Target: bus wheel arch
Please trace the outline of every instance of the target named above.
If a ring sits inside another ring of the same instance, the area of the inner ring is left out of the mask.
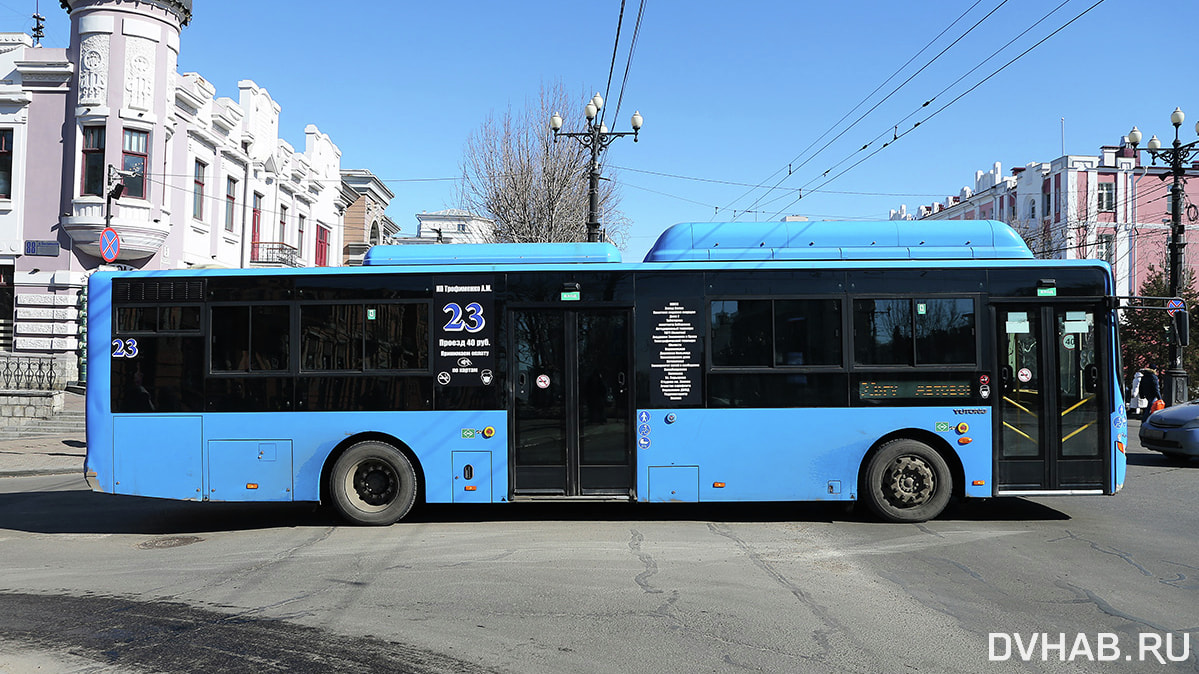
[[[344,518],[356,524],[369,525],[389,525],[401,519],[423,500],[425,489],[425,479],[419,462],[409,446],[391,435],[367,432],[348,437],[338,445],[326,460],[321,473],[321,501],[332,504]]]
[[[940,436],[917,429],[906,429],[889,434],[879,439],[863,459],[859,472],[859,495],[876,515],[887,521],[896,522],[922,522],[940,516],[952,497],[960,497],[964,492],[964,471],[956,453]]]

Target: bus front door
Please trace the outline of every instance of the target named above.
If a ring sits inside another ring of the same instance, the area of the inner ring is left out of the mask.
[[[997,405],[1000,423],[996,487],[997,495],[1017,495],[1023,493],[1104,493],[1108,472],[1106,452],[1109,421],[1102,412],[1107,406],[1102,384],[1111,374],[1101,371],[1095,354],[1105,352],[1097,342],[1105,334],[1096,323],[1106,314],[1097,307],[1089,305],[1021,304],[1019,308],[997,307],[1000,395]]]
[[[631,445],[632,412],[631,407],[630,312],[622,310],[513,310],[512,314],[513,393],[512,478],[514,496],[632,496],[633,480]]]

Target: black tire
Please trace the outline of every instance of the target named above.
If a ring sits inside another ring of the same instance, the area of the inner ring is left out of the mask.
[[[953,491],[952,476],[947,463],[934,449],[919,441],[908,439],[897,439],[884,444],[869,461],[865,475],[864,496],[871,509],[884,520],[892,522],[922,522],[939,516],[947,505]]]
[[[351,446],[336,461],[330,474],[329,490],[336,508],[344,518],[356,524],[367,525],[389,525],[404,517],[414,505],[418,489],[417,477],[412,464],[404,454],[390,444],[374,441],[364,441]]]

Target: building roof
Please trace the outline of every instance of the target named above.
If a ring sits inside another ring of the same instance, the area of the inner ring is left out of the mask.
[[[187,25],[190,21],[192,14],[192,0],[143,0],[143,1],[166,8],[176,14],[180,19],[181,25]],[[85,0],[60,0],[60,6],[69,13],[74,9],[83,4],[93,4]]]

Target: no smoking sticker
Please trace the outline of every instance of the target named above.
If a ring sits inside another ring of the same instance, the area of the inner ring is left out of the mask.
[[[1021,368],[1017,374],[1019,381],[1026,383],[1031,381],[1032,377],[1031,370],[1027,368]]]
[[[543,389],[547,389],[550,385],[550,378],[546,374],[542,374],[537,376],[536,380],[536,384],[538,388]]]

